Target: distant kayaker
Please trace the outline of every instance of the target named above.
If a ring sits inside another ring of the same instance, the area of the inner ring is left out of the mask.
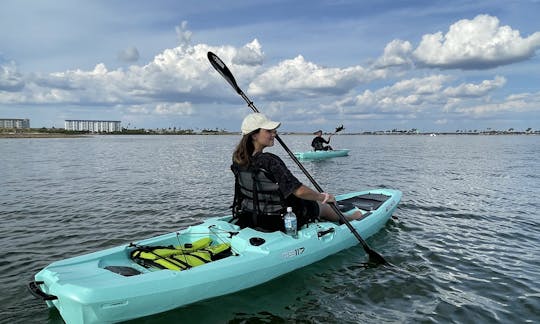
[[[233,205],[233,213],[237,212],[242,214],[239,218],[244,218],[248,225],[274,231],[283,229],[283,222],[281,218],[287,206],[291,206],[297,217],[298,229],[303,225],[316,219],[321,218],[332,221],[338,221],[339,217],[327,203],[336,201],[334,195],[327,193],[320,193],[302,184],[290,171],[280,157],[274,154],[263,152],[264,148],[273,146],[280,122],[271,121],[262,113],[252,113],[244,119],[241,128],[243,136],[233,154],[233,163],[231,168],[235,174],[236,184],[235,201]],[[358,219],[363,215],[358,211],[347,218],[351,220]]]
[[[311,145],[315,151],[322,150],[326,151],[329,150],[333,150],[333,148],[329,145],[325,146],[324,144],[329,144],[332,135],[333,134],[329,135],[328,140],[325,140],[322,136],[322,130],[319,130],[313,133],[313,134],[317,136],[312,140],[312,144]]]

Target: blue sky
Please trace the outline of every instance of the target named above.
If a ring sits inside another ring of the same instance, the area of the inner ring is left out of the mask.
[[[206,61],[207,50],[216,53],[231,69],[239,85],[261,111],[282,123],[281,131],[331,131],[342,123],[349,132],[415,128],[421,131],[439,131],[540,128],[540,0],[518,1],[355,1],[351,0],[333,1],[158,1],[2,0],[0,4],[0,118],[30,118],[32,127],[63,127],[65,119],[121,120],[125,128],[178,128],[239,130],[242,118],[250,112],[245,103]]]

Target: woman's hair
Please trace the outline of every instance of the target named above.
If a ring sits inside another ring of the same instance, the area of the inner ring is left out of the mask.
[[[249,166],[250,162],[250,158],[252,155],[255,149],[252,138],[252,135],[257,133],[261,130],[259,129],[251,132],[243,136],[236,148],[233,154],[233,162],[241,166],[245,167]]]

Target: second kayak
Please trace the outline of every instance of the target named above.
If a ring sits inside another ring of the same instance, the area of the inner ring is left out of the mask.
[[[337,157],[347,156],[350,150],[348,149],[340,149],[336,150],[329,150],[325,151],[321,150],[317,151],[297,152],[293,153],[298,159],[307,160],[318,160],[330,158]]]

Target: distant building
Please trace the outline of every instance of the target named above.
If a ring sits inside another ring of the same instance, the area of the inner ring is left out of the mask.
[[[0,128],[14,128],[19,129],[30,128],[30,123],[29,119],[0,119]]]
[[[65,120],[65,130],[74,131],[79,131],[102,132],[118,132],[122,131],[121,126],[121,121],[115,121],[93,120]]]

